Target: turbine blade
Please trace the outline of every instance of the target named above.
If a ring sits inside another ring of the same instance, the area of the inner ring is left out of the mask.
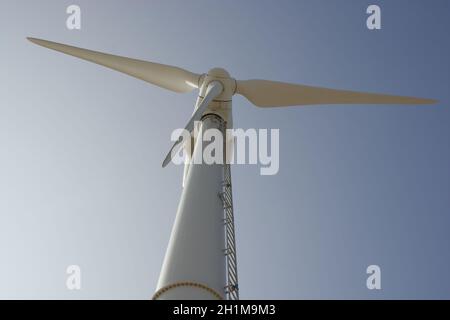
[[[237,86],[236,93],[241,94],[258,107],[281,107],[303,105],[332,104],[428,104],[432,104],[438,102],[436,100],[399,96],[339,90],[301,85],[279,82],[263,80],[247,80],[243,81],[237,81]]]
[[[177,67],[128,58],[94,51],[80,48],[35,38],[26,38],[31,42],[44,47],[70,55],[101,65],[137,78],[166,89],[177,92],[189,92],[198,87],[199,75]]]
[[[205,97],[194,113],[185,127],[185,130],[192,132],[195,122],[201,120],[203,114],[210,103],[214,98],[220,95],[223,90],[223,86],[220,82],[216,81],[212,81],[207,88]],[[167,166],[171,161],[173,157],[179,150],[182,144],[181,143],[183,140],[181,135],[173,145],[164,160],[162,166],[163,168]]]

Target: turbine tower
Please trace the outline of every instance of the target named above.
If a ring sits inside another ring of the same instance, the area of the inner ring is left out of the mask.
[[[203,139],[196,138],[193,149],[189,148],[183,176],[183,188],[168,246],[156,290],[152,299],[238,299],[237,266],[234,229],[234,220],[230,168],[226,161],[222,164],[195,164],[188,159],[202,159]],[[198,88],[199,93],[192,116],[185,128],[191,133],[199,120],[202,132],[214,128],[224,133],[226,128],[232,128],[232,97],[236,94],[242,95],[257,107],[280,107],[325,104],[434,104],[436,100],[339,90],[264,80],[234,80],[225,69],[215,68],[204,74],[198,74],[176,67],[98,52],[34,38],[27,38],[33,43],[107,67],[145,81],[157,86],[179,93],[190,92]],[[171,161],[173,156],[184,146],[181,136],[174,144],[163,162],[163,168]],[[226,158],[227,149],[224,143],[223,153]]]

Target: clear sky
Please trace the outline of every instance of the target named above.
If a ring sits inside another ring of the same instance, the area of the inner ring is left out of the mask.
[[[196,94],[177,95],[116,72],[33,45],[24,39],[29,35],[101,51],[180,66],[200,74],[215,66],[225,67],[236,79],[259,78],[338,88],[434,98],[441,102],[433,106],[321,106],[278,109],[257,109],[239,95],[234,98],[234,126],[241,128],[280,128],[280,174],[273,176],[259,176],[259,166],[233,166],[233,179],[241,298],[281,299],[330,298],[450,298],[450,103],[450,50],[448,32],[450,2],[446,0],[420,1],[341,0],[221,1],[30,1],[4,0],[0,18],[0,298],[127,298],[148,299],[154,293],[181,190],[182,167],[161,168],[161,163],[171,144],[171,131],[184,125],[192,112]],[[82,11],[82,30],[72,32],[65,27],[67,5],[78,4]],[[377,3],[382,9],[382,30],[370,32],[366,27],[366,7]],[[82,267],[82,291],[66,290],[66,266],[74,264]],[[373,263],[381,267],[382,291],[366,289],[366,268]]]

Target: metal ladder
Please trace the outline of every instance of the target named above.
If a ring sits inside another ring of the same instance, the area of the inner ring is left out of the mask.
[[[236,245],[233,206],[232,194],[231,175],[231,169],[229,163],[224,163],[224,179],[222,183],[222,191],[218,194],[223,203],[226,244],[224,251],[226,258],[227,284],[225,289],[227,300],[239,300],[239,293],[237,268]]]

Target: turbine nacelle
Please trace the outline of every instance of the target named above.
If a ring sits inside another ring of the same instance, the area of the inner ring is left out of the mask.
[[[236,92],[237,83],[235,79],[230,77],[230,75],[225,69],[221,68],[214,68],[210,70],[209,69],[208,73],[204,74],[200,77],[200,86],[199,91],[200,89],[199,95],[204,97],[205,95],[206,89],[209,83],[213,81],[217,81],[221,83],[223,87],[222,93],[213,100],[218,101],[231,101],[232,97]]]
[[[213,68],[207,73],[200,76],[199,85],[200,83],[199,92],[199,96],[196,105],[196,111],[207,94],[208,86],[212,83],[220,83],[222,87],[221,93],[214,97],[205,110],[204,114],[213,113],[218,115],[226,121],[228,127],[232,127],[232,117],[231,113],[232,101],[232,97],[236,91],[236,80],[230,77],[230,75],[224,68]]]

